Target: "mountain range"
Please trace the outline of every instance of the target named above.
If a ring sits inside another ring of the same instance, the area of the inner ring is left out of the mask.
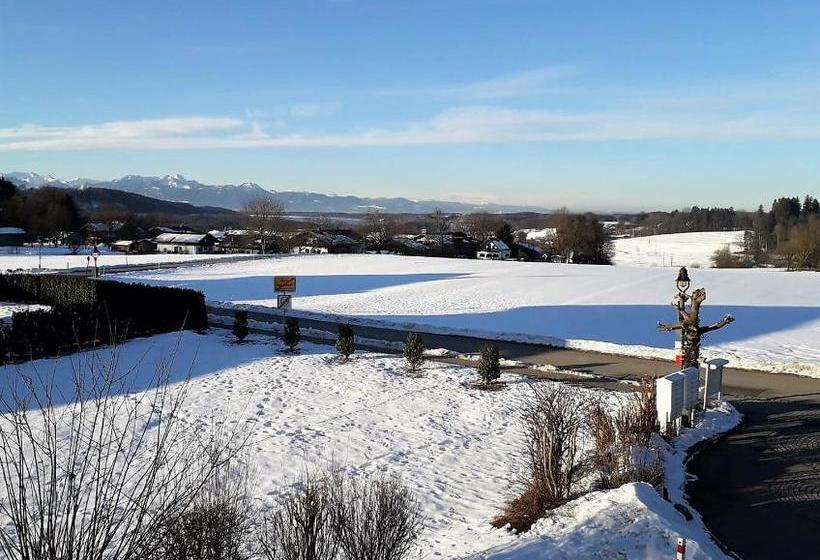
[[[433,200],[415,200],[399,197],[362,197],[351,195],[339,195],[300,191],[267,189],[255,183],[215,185],[204,184],[177,174],[158,177],[151,176],[129,175],[114,180],[97,180],[84,178],[64,179],[32,172],[11,172],[1,174],[22,188],[34,188],[46,185],[69,189],[110,189],[132,193],[172,202],[180,202],[200,206],[216,207],[238,210],[249,200],[265,196],[281,200],[288,212],[346,213],[364,213],[374,208],[389,213],[423,214],[439,209],[449,213],[463,213],[481,211],[493,213],[526,212],[550,212],[546,209],[521,205],[483,204]]]

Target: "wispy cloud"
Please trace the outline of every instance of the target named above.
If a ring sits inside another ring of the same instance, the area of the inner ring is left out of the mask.
[[[285,105],[279,105],[271,107],[246,107],[244,113],[246,117],[250,119],[281,120],[314,118],[330,116],[337,113],[341,108],[341,103],[337,102],[317,102],[313,103],[301,103]]]
[[[482,80],[463,83],[401,88],[383,89],[376,92],[380,95],[405,95],[416,96],[421,95],[435,97],[457,98],[471,100],[482,100],[521,97],[542,93],[549,88],[553,87],[570,78],[576,77],[579,73],[578,67],[571,65],[558,65],[515,73]]]
[[[806,119],[804,114],[771,113],[716,119],[711,116],[698,119],[687,116],[644,114],[637,112],[577,112],[512,109],[488,106],[465,106],[445,110],[427,120],[390,128],[379,128],[330,134],[272,134],[254,121],[229,117],[189,117],[135,121],[121,121],[70,127],[53,127],[26,125],[16,128],[0,129],[0,151],[88,150],[93,149],[209,149],[232,148],[306,148],[501,143],[631,140],[690,140],[713,141],[736,140],[807,140],[820,138],[818,118]]]
[[[300,119],[327,117],[339,111],[338,103],[310,103],[246,109],[243,116],[196,116],[108,122],[70,126],[27,124],[12,128],[0,128],[0,151],[90,150],[95,149],[209,149],[232,148],[304,148],[546,142],[691,140],[698,141],[816,140],[820,137],[820,85],[810,78],[753,83],[741,82],[672,88],[610,90],[595,103],[586,103],[587,110],[573,104],[526,108],[508,106],[513,100],[456,104],[423,119],[321,133],[314,122],[311,128],[299,128]],[[542,76],[474,83],[470,91],[491,95],[526,89],[525,84],[544,79]]]

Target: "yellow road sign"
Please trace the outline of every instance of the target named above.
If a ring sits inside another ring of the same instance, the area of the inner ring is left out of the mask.
[[[296,292],[296,276],[275,276],[274,279],[274,290],[277,292]]]

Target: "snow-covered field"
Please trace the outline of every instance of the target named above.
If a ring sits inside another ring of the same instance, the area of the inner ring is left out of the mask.
[[[614,241],[614,264],[667,267],[696,266],[707,268],[712,266],[712,255],[719,249],[729,246],[731,251],[736,252],[741,250],[743,245],[743,231],[728,231],[726,232],[694,232],[656,235],[632,238],[619,238]]]
[[[604,266],[464,260],[380,255],[303,255],[237,263],[216,263],[184,269],[145,272],[119,276],[128,280],[187,287],[203,291],[209,300],[270,308],[277,304],[271,280],[274,275],[297,275],[298,283],[293,305],[296,313],[344,316],[350,322],[396,325],[429,332],[457,332],[511,340],[541,342],[577,348],[641,356],[671,358],[676,334],[656,331],[656,321],[673,321],[676,315],[670,304],[675,288],[676,269],[626,266]],[[813,273],[787,273],[761,269],[739,270],[691,269],[693,287],[705,287],[709,296],[701,314],[704,323],[714,321],[729,312],[737,319],[733,324],[705,336],[705,357],[727,357],[733,366],[820,376],[820,275]]]
[[[522,451],[522,438],[518,424],[522,405],[529,394],[531,381],[506,375],[507,389],[497,392],[470,391],[462,384],[476,376],[471,368],[428,362],[423,377],[404,376],[404,361],[394,356],[370,353],[356,354],[349,363],[339,365],[330,347],[304,344],[301,355],[283,355],[280,348],[266,337],[236,346],[225,335],[184,333],[129,341],[118,350],[119,371],[128,371],[135,393],[145,389],[159,363],[173,354],[172,381],[181,383],[191,374],[182,415],[192,425],[216,415],[250,431],[250,455],[256,465],[256,497],[261,508],[271,504],[281,488],[296,481],[307,465],[344,464],[350,477],[386,471],[400,475],[422,502],[425,528],[412,558],[461,558],[504,545],[489,558],[505,559],[603,557],[616,558],[672,557],[676,536],[690,538],[691,559],[723,557],[708,539],[698,518],[688,523],[650,487],[640,484],[592,494],[570,503],[539,523],[534,533],[519,537],[491,528],[488,522],[510,495]],[[43,360],[19,366],[24,374],[36,379],[57,379],[56,395],[66,394],[60,390],[92,355],[102,364],[109,363],[110,348],[52,360]],[[683,442],[687,445],[724,424],[711,421],[702,435],[696,430]],[[13,365],[0,369],[2,383],[16,375]],[[615,393],[595,392],[609,406],[615,406]],[[709,417],[728,413],[715,410]],[[672,454],[675,465],[683,461]]]
[[[0,272],[19,269],[26,270],[35,270],[39,268],[51,270],[62,270],[80,268],[84,268],[89,265],[93,266],[93,259],[89,261],[91,249],[87,248],[81,249],[77,255],[72,255],[66,247],[43,247],[41,251],[38,247],[25,246],[27,247],[0,247]],[[228,257],[237,255],[214,254],[210,255],[205,254],[199,255],[165,254],[130,255],[115,252],[103,251],[97,262],[103,270],[108,267],[123,265],[131,265],[161,263],[175,263],[196,260],[209,260]]]

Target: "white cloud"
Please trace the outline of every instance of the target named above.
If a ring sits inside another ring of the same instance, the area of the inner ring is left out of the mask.
[[[577,76],[579,72],[576,66],[570,65],[556,65],[548,67],[515,73],[484,80],[463,83],[404,88],[384,89],[376,92],[381,95],[399,95],[461,98],[468,100],[482,100],[520,97],[543,93],[549,86],[553,86],[569,78]]]
[[[269,119],[273,120],[313,118],[329,116],[338,112],[341,107],[341,103],[337,102],[318,102],[314,103],[305,103],[285,105],[270,107],[249,107],[245,109],[245,116],[251,119]]]
[[[112,122],[74,126],[49,126],[30,124],[0,130],[0,151],[88,150],[93,149],[209,149],[232,148],[305,148],[496,143],[665,140],[719,141],[790,140],[820,140],[820,112],[803,103],[764,103],[749,107],[750,92],[745,92],[743,106],[691,110],[691,104],[666,102],[673,96],[670,92],[660,103],[646,103],[647,95],[631,102],[622,100],[603,111],[524,109],[482,105],[458,106],[443,110],[428,119],[386,127],[343,131],[338,133],[272,133],[272,123],[249,111],[244,118],[199,116]],[[319,108],[294,105],[291,114],[314,114]]]

